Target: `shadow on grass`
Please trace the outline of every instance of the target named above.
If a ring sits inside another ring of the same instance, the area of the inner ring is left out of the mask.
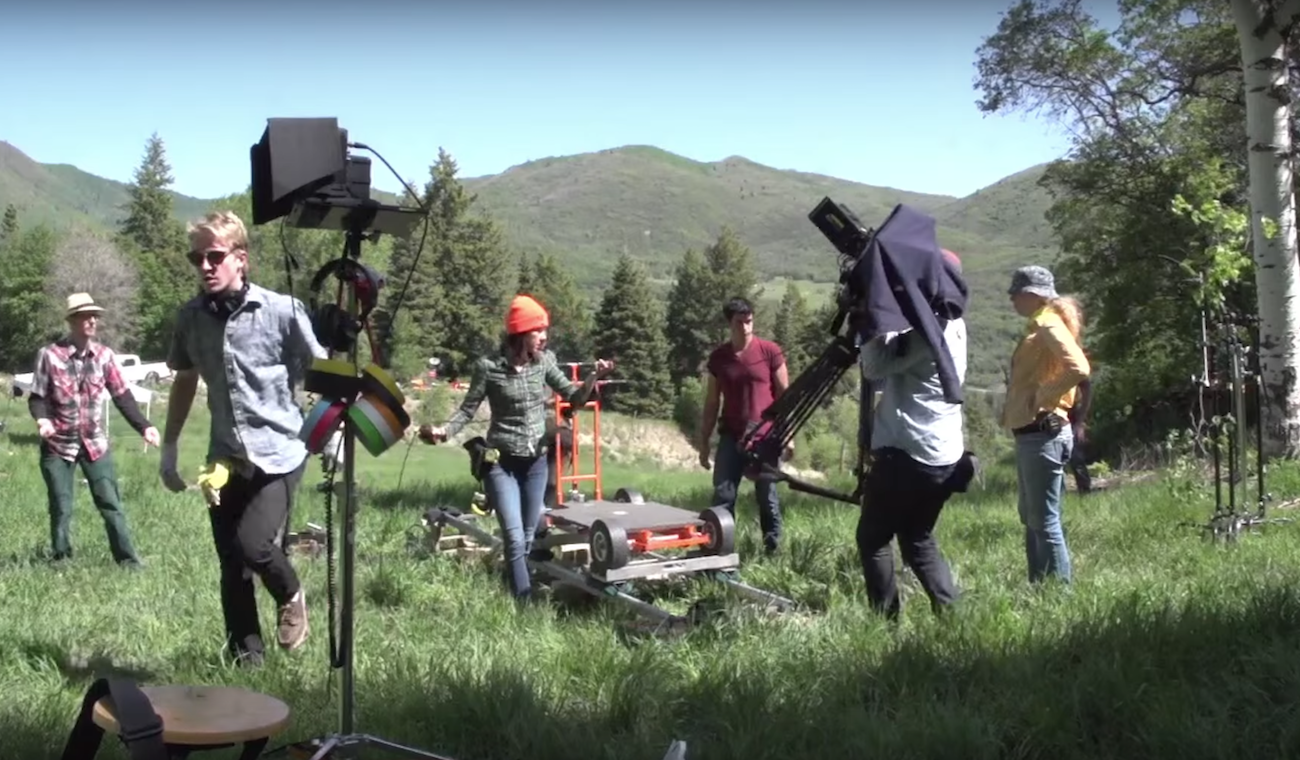
[[[29,447],[34,449],[39,447],[41,441],[40,437],[36,433],[18,432],[9,431],[6,436],[10,444],[16,447]]]
[[[607,665],[605,672],[575,667],[571,674],[495,663],[476,670],[453,658],[434,659],[421,680],[358,681],[358,730],[461,760],[570,760],[659,760],[672,739],[686,739],[689,758],[873,757],[1080,760],[1107,757],[1176,757],[1180,758],[1293,757],[1300,751],[1300,721],[1293,700],[1300,687],[1300,654],[1293,643],[1300,632],[1300,601],[1295,590],[1239,584],[1238,595],[1195,596],[1183,607],[1139,597],[1092,602],[1098,608],[1090,621],[1056,634],[1040,633],[1030,640],[999,637],[996,624],[970,609],[927,636],[900,636],[876,659],[859,647],[783,648],[775,631],[768,649],[753,649],[754,637],[743,637],[745,649],[728,652],[728,642],[702,641],[688,659],[677,645],[641,648],[626,657],[592,653]],[[47,725],[7,725],[14,758],[56,758],[68,728],[49,715]],[[287,742],[327,734],[336,729],[334,710],[311,691],[280,695],[300,704]]]
[[[460,509],[468,508],[476,486],[472,483],[442,483],[434,484],[423,480],[403,485],[400,489],[375,489],[366,495],[363,507],[370,506],[382,510],[422,510],[437,506],[453,506]]]
[[[125,678],[139,682],[148,682],[156,680],[156,674],[150,669],[132,664],[116,662],[112,656],[102,653],[94,653],[87,656],[75,656],[48,642],[30,640],[13,644],[15,653],[21,658],[36,666],[51,665],[59,671],[68,685],[73,688],[87,689],[93,680],[103,677]]]
[[[763,660],[738,673],[735,660],[684,679],[671,651],[634,658],[598,692],[538,697],[527,680],[504,669],[470,678],[441,676],[428,687],[383,686],[365,696],[369,705],[383,705],[383,715],[373,715],[374,727],[462,758],[528,758],[532,760],[571,757],[579,745],[585,758],[657,758],[672,738],[688,739],[691,757],[723,758],[786,757],[1038,758],[1159,757],[1208,758],[1295,756],[1300,749],[1300,721],[1293,698],[1300,686],[1300,655],[1293,643],[1300,630],[1300,602],[1293,590],[1245,588],[1230,613],[1194,601],[1183,610],[1138,598],[1116,600],[1110,610],[1052,640],[1026,644],[981,640],[989,626],[975,617],[960,619],[928,641],[903,639],[874,666],[853,651],[795,651],[754,654]]]

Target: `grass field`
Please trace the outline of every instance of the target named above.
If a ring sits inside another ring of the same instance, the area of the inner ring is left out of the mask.
[[[747,564],[743,579],[803,602],[806,610],[779,617],[737,613],[672,640],[624,634],[623,615],[610,605],[515,610],[493,575],[477,562],[425,556],[407,546],[423,506],[440,501],[464,504],[473,487],[460,449],[414,448],[396,491],[404,449],[361,463],[363,499],[358,538],[358,729],[464,760],[659,759],[674,738],[688,741],[690,760],[758,758],[1208,758],[1297,756],[1300,738],[1295,699],[1300,685],[1300,527],[1279,527],[1229,547],[1211,545],[1178,522],[1208,517],[1213,491],[1171,476],[1068,501],[1066,519],[1078,579],[1073,591],[1028,589],[1008,469],[992,463],[980,490],[956,499],[940,524],[940,540],[968,597],[959,615],[938,623],[914,583],[909,584],[904,618],[896,630],[867,614],[853,541],[854,513],[840,506],[787,493],[788,551],[778,559]],[[115,431],[121,487],[138,545],[150,567],[141,574],[115,570],[85,488],[80,486],[73,535],[79,555],[73,566],[56,571],[38,559],[47,546],[47,521],[30,420],[16,401],[0,412],[10,424],[0,439],[0,504],[6,520],[0,543],[0,758],[57,758],[92,673],[125,670],[146,683],[239,684],[282,698],[294,708],[292,726],[274,745],[335,730],[337,677],[329,671],[324,560],[299,559],[314,629],[308,646],[288,656],[274,650],[260,672],[226,669],[217,656],[222,635],[214,554],[199,497],[166,493],[157,482],[157,450],[141,453],[141,442],[121,425]],[[605,484],[637,486],[651,499],[695,508],[707,504],[706,473],[656,474],[647,468],[609,465]],[[207,420],[197,415],[188,426],[181,455],[192,475],[199,466]],[[752,557],[757,537],[750,489],[743,490],[740,551]],[[293,524],[323,521],[321,497],[305,487]],[[1297,493],[1300,476],[1286,468],[1272,474],[1272,492],[1281,499]],[[125,758],[116,742],[106,742],[99,757]],[[267,627],[273,624],[271,602],[259,588]],[[314,486],[320,469],[313,462],[306,483]]]

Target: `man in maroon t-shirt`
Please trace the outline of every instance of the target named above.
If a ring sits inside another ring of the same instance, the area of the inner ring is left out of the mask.
[[[761,414],[789,385],[788,371],[782,350],[777,344],[753,335],[753,308],[744,298],[734,298],[724,306],[723,313],[730,326],[730,340],[712,351],[707,362],[707,386],[698,445],[701,466],[710,469],[710,444],[716,424],[720,433],[713,476],[715,490],[713,504],[725,506],[734,514],[738,488],[746,465],[737,446],[749,424],[759,422]],[[765,549],[770,554],[776,551],[780,542],[782,522],[775,482],[764,479],[755,482],[755,492]]]

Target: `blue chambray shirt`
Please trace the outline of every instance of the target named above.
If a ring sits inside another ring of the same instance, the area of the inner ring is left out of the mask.
[[[201,295],[186,303],[178,312],[168,364],[174,372],[196,369],[207,386],[208,407],[211,415],[208,462],[225,459],[252,465],[271,475],[290,473],[307,459],[307,449],[298,436],[304,420],[294,390],[302,384],[314,358],[326,358],[326,351],[315,338],[307,311],[300,300],[250,283],[244,304],[224,321],[209,311]]]

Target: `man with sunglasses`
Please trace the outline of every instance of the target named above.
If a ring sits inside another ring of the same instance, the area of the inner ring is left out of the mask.
[[[40,437],[40,469],[47,489],[53,560],[59,562],[71,559],[70,525],[73,508],[74,469],[79,467],[89,486],[92,499],[104,522],[112,557],[122,567],[139,570],[143,565],[130,539],[107,433],[108,425],[101,400],[106,393],[129,424],[149,445],[159,445],[159,433],[141,412],[116,363],[114,351],[95,340],[99,317],[105,312],[88,293],[75,293],[67,298],[66,319],[69,329],[67,336],[38,350],[28,405]]]
[[[239,665],[261,665],[264,654],[253,576],[257,576],[277,604],[277,640],[282,649],[293,650],[304,644],[308,633],[307,611],[301,583],[280,542],[309,453],[298,435],[304,419],[294,395],[313,359],[327,356],[315,337],[306,309],[298,299],[263,288],[249,281],[248,235],[243,221],[231,212],[212,213],[189,228],[190,260],[200,278],[201,292],[178,311],[168,365],[176,373],[170,396],[160,473],[165,486],[176,493],[188,487],[177,471],[178,440],[194,398],[200,376],[206,385],[211,422],[206,459],[209,471],[226,472],[226,481],[209,482],[209,515],[220,566],[220,587],[229,653]]]

